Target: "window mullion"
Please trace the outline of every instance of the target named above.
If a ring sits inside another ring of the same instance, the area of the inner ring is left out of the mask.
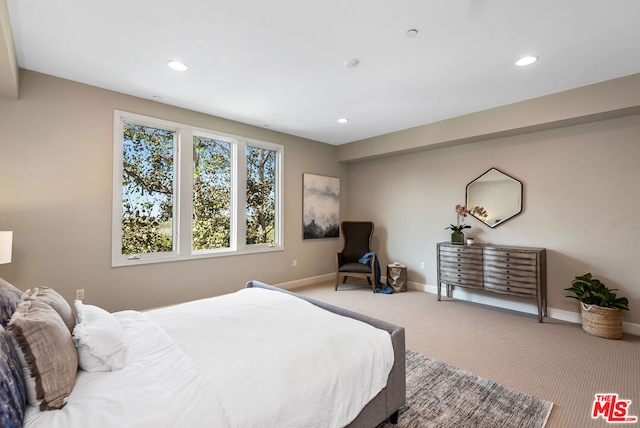
[[[284,208],[283,204],[284,174],[283,167],[284,149],[281,147],[277,149],[276,164],[276,201],[275,224],[276,229],[275,240],[275,245],[283,249],[284,247],[284,235]]]
[[[176,242],[178,243],[177,252],[181,255],[190,255],[192,251],[192,241],[193,193],[192,189],[193,185],[193,130],[182,128],[178,130],[177,158],[176,185],[177,192],[175,212],[176,218]]]
[[[123,140],[122,140],[124,125],[124,120],[118,111],[114,111],[114,136],[113,155],[114,159],[113,166],[113,177],[114,181],[112,198],[112,265],[127,258],[122,255],[122,219],[123,211],[122,207],[123,169]]]
[[[237,141],[236,148],[234,155],[234,162],[235,170],[233,175],[235,183],[233,186],[234,192],[235,210],[232,221],[234,223],[232,228],[235,232],[236,238],[236,249],[239,251],[246,249],[246,188],[247,184],[246,173],[247,167],[246,154],[247,146],[245,141]]]

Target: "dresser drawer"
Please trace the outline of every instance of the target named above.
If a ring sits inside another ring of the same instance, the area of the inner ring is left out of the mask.
[[[507,263],[503,263],[492,261],[486,261],[483,265],[485,270],[495,272],[506,274],[510,273],[515,275],[530,276],[536,276],[537,272],[537,265],[522,264],[509,262]]]
[[[492,268],[505,269],[514,269],[532,272],[535,272],[537,265],[537,255],[532,252],[513,251],[493,249],[485,249],[483,257],[485,266]]]
[[[537,289],[535,284],[532,284],[515,281],[496,281],[493,279],[485,276],[483,284],[486,290],[525,297],[537,297]]]
[[[466,246],[444,246],[440,248],[438,257],[441,266],[456,266],[469,265],[473,268],[481,268],[483,258],[482,249],[480,248],[474,248]]]
[[[440,270],[440,281],[447,284],[482,289],[482,284],[483,271],[482,262],[482,248],[459,245],[443,245],[439,247],[438,259]]]
[[[531,261],[536,260],[537,256],[535,252],[514,250],[499,249],[489,248],[484,249],[484,257],[491,259],[495,258],[498,259],[510,259],[514,261],[518,260],[525,261]]]
[[[453,245],[449,246],[440,246],[440,255],[465,255],[482,257],[483,252],[482,248],[475,247],[471,246],[459,245]]]
[[[459,275],[464,275],[469,278],[473,278],[478,281],[481,281],[483,277],[483,272],[481,266],[473,267],[468,265],[460,266],[453,266],[441,265],[440,272],[442,276],[455,277]]]
[[[442,268],[450,268],[467,267],[471,269],[482,269],[482,258],[480,257],[451,256],[445,255],[447,256],[441,256],[439,261]]]
[[[444,283],[448,284],[481,289],[482,287],[482,272],[462,272],[458,273],[450,271],[441,271],[440,281]]]

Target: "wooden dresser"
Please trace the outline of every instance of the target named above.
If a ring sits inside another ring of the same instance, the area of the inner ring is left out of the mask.
[[[452,286],[459,286],[526,298],[536,299],[537,303],[539,323],[547,313],[546,288],[546,250],[542,248],[537,248],[506,246],[500,246],[489,244],[483,244],[463,245],[444,242],[437,244],[437,299],[441,300],[441,285],[446,285],[447,297],[451,297]]]

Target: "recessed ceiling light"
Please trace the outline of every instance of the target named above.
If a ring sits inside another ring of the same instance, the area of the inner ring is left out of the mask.
[[[188,65],[181,61],[177,60],[171,60],[167,61],[168,66],[173,69],[179,71],[185,71],[189,69]]]
[[[532,64],[538,60],[538,56],[527,56],[520,58],[515,64],[518,66],[526,66]]]
[[[416,29],[410,29],[406,31],[406,37],[414,37],[418,34],[418,30]]]
[[[157,95],[154,95],[153,98],[154,100],[158,101],[162,100],[162,97]]]
[[[340,118],[336,121],[339,123],[344,124],[349,122],[349,119],[345,118]]]
[[[349,59],[351,60],[347,60],[344,64],[346,68],[350,68],[350,69],[358,67],[359,63],[360,62],[356,59]]]

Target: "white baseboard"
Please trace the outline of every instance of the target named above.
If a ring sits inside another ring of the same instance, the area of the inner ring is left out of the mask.
[[[508,297],[501,298],[485,293],[471,293],[464,289],[459,287],[453,291],[453,297],[458,299],[502,308],[537,315],[537,306],[535,302],[519,301],[512,300]],[[579,324],[581,324],[581,317],[580,313],[547,307],[547,314],[548,318]],[[412,282],[408,282],[408,288],[435,294],[437,294],[437,287],[434,285],[423,284]],[[640,336],[640,324],[627,322],[623,322],[623,331],[626,333]]]
[[[507,296],[501,297],[484,292],[473,293],[461,287],[453,289],[453,297],[457,299],[473,302],[515,311],[537,315],[537,306],[535,302],[527,299],[512,299]],[[322,275],[278,284],[273,284],[281,288],[289,290],[306,285],[310,285],[335,279],[335,273]],[[581,323],[581,313],[552,308],[547,308],[547,314],[548,318],[579,324]],[[435,285],[431,285],[408,281],[408,289],[416,290],[426,292],[433,294],[437,294],[437,289]],[[623,331],[626,333],[640,336],[640,324],[627,322],[623,322]],[[386,284],[386,277],[381,277],[381,282]]]
[[[548,308],[548,316],[551,318],[568,322],[579,324],[581,324],[581,317],[580,313],[576,312],[569,311],[551,308]]]
[[[580,313],[568,311],[557,309],[548,308],[548,314],[550,318],[552,318],[569,322],[580,324],[581,322],[581,317]],[[640,324],[628,322],[623,322],[623,332],[634,335],[640,336]]]
[[[331,280],[335,280],[335,273],[327,274],[313,277],[305,278],[298,280],[281,283],[273,284],[278,287],[284,289],[289,290],[303,286],[308,285],[314,284]]]
[[[482,304],[525,313],[537,315],[537,304],[533,300],[507,297],[484,292],[478,292],[460,287],[454,287],[452,294],[453,298],[470,302]],[[408,283],[409,288],[424,291],[433,294],[437,294],[437,290],[436,286],[426,284]]]

